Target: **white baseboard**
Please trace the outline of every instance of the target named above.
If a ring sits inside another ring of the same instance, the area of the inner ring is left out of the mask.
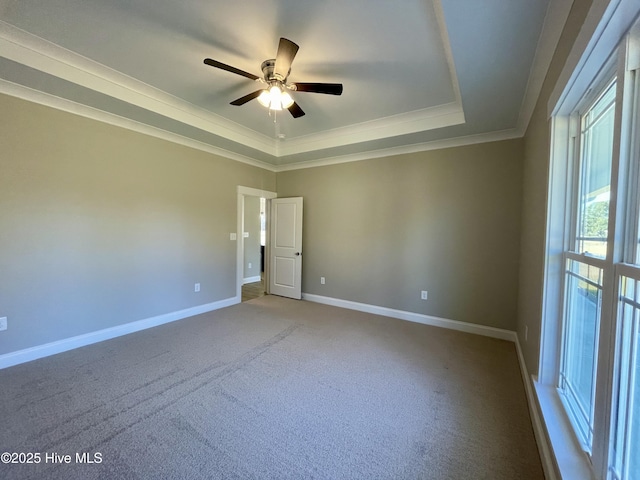
[[[258,276],[248,277],[243,279],[243,284],[252,283],[261,281],[261,277],[260,275],[256,275]]]
[[[314,302],[390,317],[413,322],[460,331],[515,342],[517,338],[516,332],[508,330],[465,322],[447,319],[411,312],[393,309],[389,308],[328,297],[313,294],[303,293],[303,299]]]
[[[554,456],[551,446],[548,439],[536,398],[536,395],[533,384],[534,378],[529,375],[519,340],[516,333],[515,344],[523,382],[535,437],[545,477],[546,480],[557,480],[558,478]]]
[[[9,367],[88,345],[168,323],[236,304],[241,301],[237,296],[226,299],[178,311],[169,313],[92,332],[25,349],[0,355],[0,369]]]

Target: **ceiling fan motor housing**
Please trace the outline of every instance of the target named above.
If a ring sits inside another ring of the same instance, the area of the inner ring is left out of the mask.
[[[261,69],[263,73],[264,79],[266,83],[271,84],[277,82],[283,84],[285,83],[286,79],[290,73],[291,69],[287,72],[287,77],[283,78],[281,75],[274,72],[276,59],[269,59],[264,61],[261,65]]]

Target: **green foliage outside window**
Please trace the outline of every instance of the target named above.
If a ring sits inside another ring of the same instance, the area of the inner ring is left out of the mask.
[[[583,233],[585,237],[600,238],[606,238],[608,230],[608,216],[609,202],[596,202],[587,206],[585,211],[584,226],[584,231]]]

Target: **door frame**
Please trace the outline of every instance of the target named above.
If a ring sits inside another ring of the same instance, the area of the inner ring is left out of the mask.
[[[269,246],[270,240],[270,200],[277,197],[277,193],[265,190],[258,189],[237,185],[237,214],[236,237],[236,294],[235,299],[237,303],[241,303],[244,272],[244,218],[245,196],[257,197],[266,199],[266,232],[264,262],[265,292],[269,293],[268,279],[269,277],[269,260],[270,250]]]

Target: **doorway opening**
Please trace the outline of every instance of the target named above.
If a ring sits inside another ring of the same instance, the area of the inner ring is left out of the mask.
[[[266,238],[266,199],[262,197],[246,196],[244,204],[244,213],[243,238],[244,244],[243,253],[243,281],[241,297],[242,302],[261,297],[265,294],[265,277],[264,273]]]
[[[271,199],[276,198],[277,193],[238,186],[237,269],[237,277],[236,300],[241,303],[268,294],[269,250],[269,241],[268,228],[269,222],[268,213]]]

